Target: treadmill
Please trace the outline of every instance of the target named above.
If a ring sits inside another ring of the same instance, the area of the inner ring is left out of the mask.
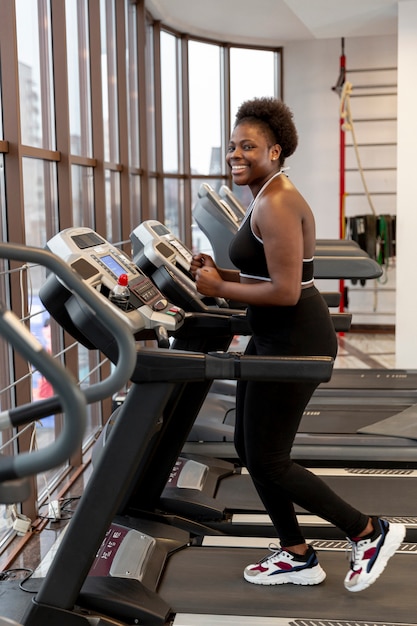
[[[194,384],[183,385],[178,389],[174,404],[167,408],[159,435],[158,448],[143,474],[143,479],[147,485],[146,498],[141,495],[139,500],[140,485],[135,486],[130,501],[124,506],[131,511],[160,511],[174,518],[187,529],[222,532],[271,535],[274,531],[247,472],[232,462],[197,454],[181,454],[184,444],[210,388],[211,380],[198,385]],[[329,484],[360,509],[369,510],[370,514],[383,515],[393,519],[399,515],[406,516],[410,533],[416,528],[414,498],[408,498],[417,474],[413,469],[376,471],[317,468],[312,471],[320,473]],[[52,251],[72,260],[72,266],[82,269],[92,285],[101,280],[100,291],[105,293],[104,282],[108,288],[124,267],[132,273],[131,283],[135,289],[139,279],[134,272],[137,265],[89,228],[73,228],[62,232],[47,244]],[[242,315],[226,314],[220,315],[212,313],[189,315],[178,328],[172,327],[170,333],[174,339],[173,348],[210,353],[216,350],[227,350],[233,337],[242,324]],[[73,327],[62,314],[63,305],[66,301],[67,293],[51,276],[41,290],[40,296],[47,309],[74,334]],[[308,535],[336,534],[340,537],[340,531],[299,509],[300,520]],[[105,447],[119,418],[117,413],[112,416],[97,443],[99,454]],[[155,286],[153,301],[165,303],[165,310],[170,314],[173,308]],[[94,344],[101,348],[103,340],[99,337]],[[89,338],[81,335],[80,339],[85,345]],[[87,330],[89,337],[92,332],[93,326]],[[142,281],[141,269],[136,269]],[[110,268],[104,275],[104,267]]]
[[[416,401],[414,390],[404,390],[404,394],[392,398],[389,389],[381,393],[379,398],[369,395],[369,403],[363,402],[364,395],[358,392],[357,397],[346,398],[336,391],[331,395],[320,392],[328,383],[321,383],[306,411],[293,450],[294,458],[305,462],[360,463],[386,463],[415,465],[417,457],[417,416],[413,418],[414,405]],[[203,297],[196,290],[190,271],[191,253],[169,230],[166,226],[154,220],[148,220],[137,226],[131,233],[132,248],[134,261],[172,301],[188,310],[207,310]],[[234,421],[234,386],[229,384],[227,394],[223,383],[214,382],[212,389],[216,393],[209,394],[188,436],[184,451],[191,454],[205,454],[209,456],[236,459],[233,443]],[[228,313],[227,308],[222,310],[224,314]],[[385,376],[385,369],[379,372]],[[333,370],[333,377],[338,370]]]
[[[325,540],[312,542],[321,553],[321,562],[328,574],[326,581],[315,589],[285,585],[271,589],[248,584],[242,577],[243,566],[258,559],[267,541],[256,538],[193,535],[172,525],[139,518],[115,517],[115,513],[129,497],[134,476],[145,499],[148,486],[141,478],[152,453],[163,414],[178,394],[177,384],[192,380],[196,383],[214,377],[236,377],[239,369],[244,377],[286,375],[290,366],[299,374],[312,377],[328,377],[331,364],[325,359],[314,359],[300,368],[300,361],[275,359],[238,357],[230,358],[162,349],[144,349],[138,351],[136,367],[132,375],[134,393],[127,400],[98,465],[94,470],[69,526],[64,534],[45,579],[32,581],[33,599],[16,585],[0,582],[3,611],[26,626],[49,624],[68,626],[139,624],[143,626],[196,626],[233,625],[280,626],[300,621],[312,623],[353,623],[416,624],[414,582],[416,544],[403,543],[379,581],[363,594],[350,594],[342,588],[347,562],[344,556],[346,543]],[[103,335],[112,336],[111,329],[104,328],[98,316],[91,316],[85,305],[75,305],[73,297],[67,297],[64,318],[94,342],[102,343]],[[113,348],[107,344],[105,351],[111,359],[115,357]]]
[[[173,517],[181,516],[181,524],[187,528],[203,528],[207,532],[218,531],[235,534],[241,533],[270,535],[274,530],[261,502],[245,469],[235,466],[236,457],[232,462],[208,457],[200,447],[202,441],[208,441],[201,433],[208,423],[219,438],[219,423],[213,420],[213,416],[218,416],[222,403],[222,398],[207,396],[196,421],[196,414],[207,393],[206,388],[191,397],[189,390],[184,401],[177,409],[177,417],[172,418],[159,445],[159,456],[148,468],[146,482],[153,485],[147,490],[147,499],[140,502],[133,496],[129,505],[131,510],[159,510]],[[319,474],[334,488],[359,508],[394,519],[399,515],[407,516],[410,532],[414,530],[416,521],[414,501],[407,498],[408,487],[414,481],[404,482],[404,477],[415,478],[414,469],[406,471],[396,469],[376,471],[374,467],[367,470],[317,467],[312,470]],[[207,310],[207,305],[201,304],[192,282],[181,300],[176,292],[187,277],[182,269],[166,260],[176,256],[185,269],[185,249],[162,224],[154,220],[141,225],[132,239],[134,250],[148,247],[139,245],[141,231],[151,244],[146,260],[138,264],[150,271],[150,258],[161,268],[155,257],[157,249],[166,266],[162,275],[166,281],[156,280],[159,287],[179,304],[183,302],[190,308],[191,286],[198,302],[193,308]],[[212,334],[219,322],[216,316],[212,317],[210,336],[187,338],[186,346],[183,339],[174,339],[173,347],[206,351],[216,348],[227,349],[234,333],[239,330],[227,309],[221,309],[220,324],[221,333],[229,334],[220,346]],[[340,537],[340,531],[298,509],[298,514],[307,534],[334,534]],[[100,454],[119,415],[116,411],[103,431],[96,445],[95,454]],[[314,428],[317,434],[323,433],[323,415],[316,410],[306,412],[304,422],[316,421]],[[227,424],[227,439],[221,434],[220,441],[229,443],[235,456],[233,441],[233,425]],[[188,431],[188,440],[197,442],[197,449],[184,455],[182,451]],[[327,417],[328,431],[335,420],[333,415]],[[177,273],[179,277],[170,284],[166,280]],[[368,421],[375,421],[375,415],[371,412]],[[50,300],[59,301],[54,293]],[[381,499],[381,489],[387,495]],[[225,402],[234,402],[230,397]],[[356,411],[350,418],[358,416]],[[361,425],[365,421],[362,414]],[[156,277],[151,273],[152,281]]]

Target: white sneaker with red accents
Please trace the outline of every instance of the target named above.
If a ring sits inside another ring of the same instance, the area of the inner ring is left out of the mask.
[[[315,585],[321,583],[326,578],[326,574],[319,564],[316,552],[310,545],[305,555],[301,556],[289,552],[271,545],[269,549],[271,550],[272,554],[265,557],[257,563],[247,566],[244,571],[244,577],[246,581],[257,584],[268,585],[274,585],[288,583],[299,585]]]
[[[352,549],[350,568],[345,578],[344,583],[346,589],[352,592],[362,591],[375,582],[385,568],[390,557],[394,555],[404,539],[406,530],[404,525],[400,524],[391,524],[387,521],[379,518],[373,518],[375,533],[371,538],[353,540],[349,539]]]

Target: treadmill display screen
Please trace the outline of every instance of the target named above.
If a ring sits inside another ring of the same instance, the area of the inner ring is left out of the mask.
[[[158,225],[153,227],[154,232],[158,235],[161,236],[168,234],[169,234],[170,231],[163,225],[161,224]]]
[[[82,258],[80,258],[74,262],[71,266],[73,269],[77,271],[84,280],[87,280],[93,276],[97,274],[97,268],[92,265]]]
[[[168,246],[165,244],[161,242],[159,242],[156,247],[157,249],[161,254],[164,258],[168,258],[172,257],[173,253],[172,249]]]
[[[85,249],[99,245],[103,244],[106,242],[96,234],[98,233],[90,232],[82,234],[72,236],[72,239],[79,249]]]
[[[110,270],[118,277],[122,274],[128,273],[127,272],[127,270],[121,265],[110,255],[105,255],[101,257],[100,256],[100,261]]]

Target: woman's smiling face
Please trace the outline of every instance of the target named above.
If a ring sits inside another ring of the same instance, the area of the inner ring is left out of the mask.
[[[234,129],[231,136],[226,157],[226,161],[230,168],[234,183],[238,185],[242,185],[257,186],[263,184],[264,180],[276,171],[276,168],[280,150],[277,144],[271,146],[271,144],[265,131],[260,124],[242,121]]]

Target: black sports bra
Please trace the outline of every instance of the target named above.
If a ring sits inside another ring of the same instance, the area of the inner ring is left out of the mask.
[[[240,271],[242,277],[271,281],[269,274],[262,240],[253,233],[251,225],[251,215],[252,211],[250,211],[241,224],[239,229],[230,244],[229,251],[229,255],[232,262]],[[303,259],[302,280],[302,286],[308,285],[313,283],[314,271],[314,257],[307,259]]]

